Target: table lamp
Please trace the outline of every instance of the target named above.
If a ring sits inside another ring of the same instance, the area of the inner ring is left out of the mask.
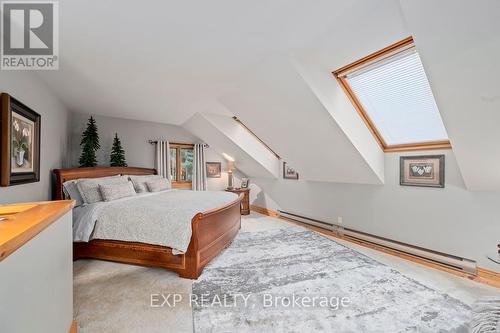
[[[230,160],[228,160],[227,163],[228,181],[228,186],[227,188],[231,190],[232,188],[233,190],[233,177],[234,161]]]

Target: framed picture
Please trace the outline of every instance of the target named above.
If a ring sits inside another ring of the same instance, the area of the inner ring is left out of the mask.
[[[247,178],[242,178],[240,187],[244,189],[247,188],[248,188],[249,184],[249,179]]]
[[[286,179],[292,179],[297,180],[299,179],[299,175],[297,171],[294,169],[288,166],[286,162],[283,162],[283,178]]]
[[[40,136],[41,116],[31,109],[6,93],[1,93],[0,99],[0,186],[8,186],[34,182],[38,182],[40,178]]]
[[[409,186],[436,187],[443,188],[445,185],[445,155],[429,155],[425,156],[400,156],[400,185]]]
[[[206,168],[207,178],[221,178],[221,162],[206,162]]]

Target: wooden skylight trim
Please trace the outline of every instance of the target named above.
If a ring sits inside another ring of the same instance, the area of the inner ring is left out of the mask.
[[[351,72],[368,64],[395,54],[410,47],[414,44],[413,37],[411,36],[406,38],[360,59],[340,68],[332,73],[335,77],[362,119],[372,133],[384,152],[412,151],[419,150],[442,149],[451,149],[451,144],[449,140],[431,141],[392,145],[387,144],[364,108],[350,87],[345,76],[346,72]]]
[[[233,119],[237,122],[244,128],[253,136],[266,148],[279,160],[282,158],[272,149],[262,140],[251,130],[238,118],[235,116],[233,116]]]

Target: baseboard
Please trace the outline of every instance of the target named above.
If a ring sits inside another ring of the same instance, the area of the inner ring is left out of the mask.
[[[68,333],[77,333],[77,324],[76,320],[73,320],[70,327],[68,331]]]
[[[253,211],[272,217],[279,217],[279,213],[276,211],[254,205],[250,205],[250,209]]]
[[[477,269],[477,276],[460,271],[451,269],[434,262],[430,261],[393,250],[374,244],[351,238],[347,236],[341,236],[328,230],[318,227],[303,223],[280,216],[278,212],[254,205],[251,205],[251,210],[272,217],[277,217],[285,221],[302,226],[329,236],[353,243],[375,250],[382,252],[435,269],[481,283],[500,288],[500,272],[497,272],[479,267]]]
[[[496,287],[500,288],[500,272],[497,272],[483,268],[479,267],[477,269],[477,277],[479,278],[479,282],[485,283]]]

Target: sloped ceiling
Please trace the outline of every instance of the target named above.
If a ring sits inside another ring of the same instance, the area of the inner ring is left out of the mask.
[[[76,1],[61,2],[61,62],[59,71],[39,73],[71,110],[134,119],[181,124],[197,113],[214,113],[225,116],[239,115],[293,166],[300,171],[303,179],[309,180],[383,184],[383,160],[381,151],[344,96],[332,89],[333,96],[340,96],[332,105],[324,98],[332,87],[339,90],[329,73],[346,62],[373,50],[369,46],[384,47],[387,40],[394,41],[402,31],[391,29],[401,20],[397,0],[380,0],[376,5],[360,0],[321,0],[311,3],[305,0],[281,0],[259,3],[236,0],[217,0],[209,3],[154,0],[146,2],[102,0],[97,7]],[[304,55],[303,50],[315,51],[318,43],[323,44],[333,36],[336,44],[341,45],[364,34],[365,43],[356,44],[341,62],[331,61],[324,74],[328,76],[327,84],[316,79],[307,63],[308,54]],[[387,34],[379,34],[379,30],[356,23],[367,19],[374,23],[389,21],[381,27]],[[210,124],[220,132],[204,140],[209,143],[221,134],[230,138],[218,124]],[[81,17],[93,18],[91,25]],[[197,137],[202,129],[192,129]],[[247,163],[254,163],[258,158],[254,156]],[[248,91],[240,90],[246,85]]]
[[[202,1],[154,0],[143,1],[129,0],[100,0],[90,3],[86,1],[60,1],[60,66],[58,71],[44,71],[39,73],[56,92],[69,109],[78,112],[94,112],[102,115],[167,123],[180,125],[196,113],[208,111],[204,108],[230,88],[243,72],[270,54],[296,48],[331,26],[333,13],[347,11],[360,0],[315,0],[312,7],[310,0],[277,0],[269,1],[223,0]]]
[[[413,34],[444,122],[452,143],[454,153],[466,185],[471,190],[500,190],[500,184],[500,1],[492,0],[471,1],[457,0],[434,1],[430,0],[413,1],[409,0],[401,0],[401,6],[409,28]]]
[[[140,2],[129,0],[102,0],[92,6],[82,1],[60,1],[60,70],[39,72],[41,76],[69,109],[74,111],[181,125],[197,114],[237,115],[258,135],[308,180],[374,184],[383,184],[383,154],[330,73],[340,67],[410,35],[414,36],[466,184],[470,189],[485,190],[500,189],[500,174],[497,167],[500,163],[500,131],[495,127],[500,119],[499,77],[499,2],[495,0],[472,1],[460,0],[379,0],[375,1],[357,0],[278,0],[263,2],[250,2],[242,0],[187,1],[155,0]],[[229,137],[213,121],[214,136]]]
[[[251,177],[268,178],[278,178],[280,167],[280,161],[252,135],[229,116],[216,115],[212,114],[196,114],[185,123],[183,127],[190,131],[206,142],[210,142],[210,147],[222,155],[227,154],[235,160],[235,167],[247,176]]]
[[[322,104],[316,97],[291,63],[280,57],[267,62],[247,75],[245,79],[236,90],[220,99],[223,104],[275,150],[293,167],[298,170],[302,179],[309,180],[380,184],[383,180],[383,163],[381,175],[377,174],[366,162]],[[382,157],[380,149],[374,141],[372,149],[378,149]]]
[[[337,18],[342,24],[326,31],[291,53],[274,55],[262,62],[243,77],[232,91],[219,99],[228,109],[242,120],[262,139],[281,155],[288,162],[300,172],[302,179],[314,181],[323,181],[347,183],[380,184],[384,182],[384,164],[383,153],[372,135],[334,78],[331,72],[366,55],[408,36],[398,3],[393,1],[383,1],[374,3],[364,2],[357,12],[349,12],[349,21],[344,17]]]

